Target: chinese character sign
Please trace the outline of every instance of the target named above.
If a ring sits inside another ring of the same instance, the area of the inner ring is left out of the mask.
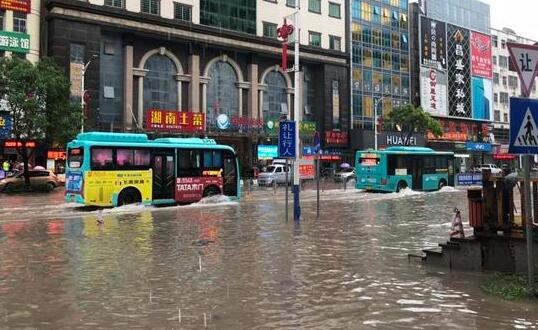
[[[346,145],[348,142],[348,136],[346,132],[334,131],[326,131],[325,134],[325,143],[328,145]]]
[[[203,131],[204,129],[205,120],[204,113],[192,112],[183,112],[159,110],[152,109],[147,111],[146,126],[147,130],[184,132],[196,132]]]
[[[468,118],[472,117],[471,100],[471,85],[470,62],[470,31],[466,29],[449,24],[447,24],[448,48],[448,74],[449,116]]]
[[[0,138],[9,138],[11,137],[12,125],[12,120],[11,115],[7,114],[0,114]]]
[[[444,72],[431,68],[421,67],[420,72],[421,94],[421,103],[424,110],[433,115],[444,116],[448,116],[447,91],[447,76]]]
[[[434,68],[439,70],[443,70],[447,68],[446,53],[446,23],[438,21],[422,16],[421,15],[420,26],[421,60],[421,65]]]
[[[295,121],[280,121],[279,136],[279,141],[278,152],[279,158],[296,158],[296,149],[295,136],[297,127]]]
[[[471,61],[472,75],[490,79],[492,79],[492,59],[491,36],[472,31],[470,37],[471,35]]]
[[[30,38],[29,34],[16,32],[0,31],[0,50],[10,51],[18,53],[28,53],[30,48]]]
[[[29,13],[31,12],[31,0],[0,0],[0,9],[4,9],[9,10],[22,12]]]

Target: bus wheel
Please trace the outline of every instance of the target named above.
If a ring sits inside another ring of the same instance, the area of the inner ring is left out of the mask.
[[[397,187],[397,192],[401,192],[400,191],[407,188],[407,184],[406,181],[399,181]]]
[[[141,203],[142,198],[140,192],[136,189],[132,188],[129,188],[125,189],[119,194],[118,199],[118,206],[121,206],[130,204]]]
[[[447,183],[445,179],[441,179],[439,182],[438,187],[439,190],[448,185],[447,184]]]
[[[220,190],[216,187],[215,186],[211,186],[207,188],[206,188],[203,193],[203,197],[209,197],[213,196],[218,195],[220,194]]]

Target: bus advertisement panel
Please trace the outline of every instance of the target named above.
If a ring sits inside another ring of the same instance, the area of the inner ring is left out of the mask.
[[[66,201],[97,206],[116,206],[134,203],[153,204],[191,203],[212,195],[225,195],[235,199],[240,197],[238,160],[232,147],[216,144],[215,140],[194,138],[164,138],[151,140],[144,134],[134,134],[90,132],[79,134],[76,140],[69,142],[67,151],[66,192]]]
[[[385,150],[373,151],[375,150],[359,151],[356,154],[357,188],[366,190],[375,191],[397,192],[408,187],[414,190],[423,190],[427,191],[436,190],[448,185],[454,185],[454,155],[450,152],[437,152],[429,148],[417,147],[390,147]]]

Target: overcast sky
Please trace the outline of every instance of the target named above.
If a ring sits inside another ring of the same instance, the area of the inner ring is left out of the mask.
[[[501,30],[504,27],[508,27],[514,30],[518,35],[538,41],[538,0],[481,0],[481,1],[489,4],[491,12],[491,27]]]

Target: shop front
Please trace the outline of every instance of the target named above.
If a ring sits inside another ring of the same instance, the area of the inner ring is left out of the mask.
[[[441,136],[437,137],[430,132],[427,135],[427,141],[426,146],[438,151],[447,151],[454,152],[456,160],[455,165],[456,173],[468,172],[482,164],[493,163],[493,154],[494,146],[491,142],[490,133],[490,124],[486,122],[481,122],[469,120],[451,119],[446,119],[442,118],[438,120],[443,132]]]
[[[425,146],[425,137],[421,134],[413,134],[409,136],[406,132],[386,131],[378,132],[377,140],[378,144],[378,149],[385,149],[389,147],[400,146],[417,146],[421,147]],[[362,150],[374,147],[374,131],[363,131],[353,130],[351,133],[351,150]]]

